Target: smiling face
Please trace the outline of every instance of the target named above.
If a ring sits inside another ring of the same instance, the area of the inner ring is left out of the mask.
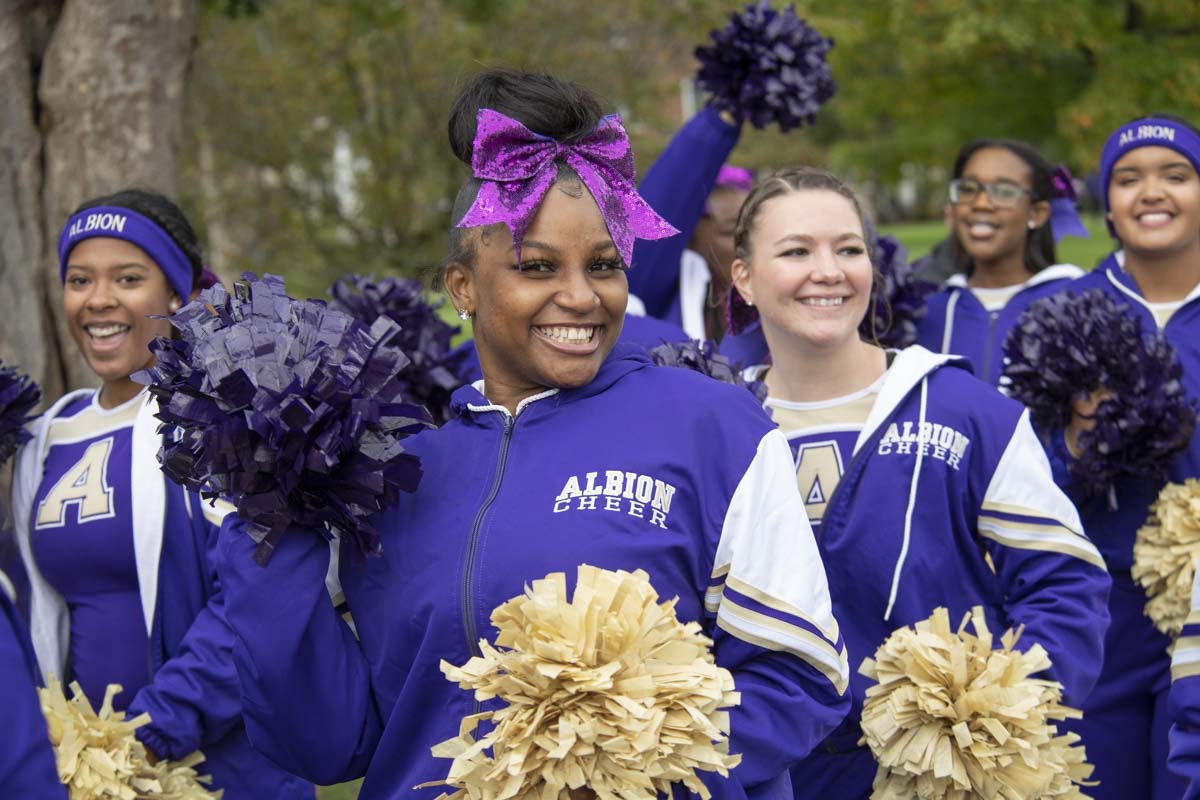
[[[869,307],[873,275],[861,218],[851,200],[832,190],[808,189],[783,194],[762,203],[750,234],[748,257],[734,261],[733,281],[741,295],[757,307],[768,340],[782,341],[784,337],[805,346],[836,349],[858,342],[858,327]]]
[[[160,268],[140,247],[120,239],[96,237],[79,242],[70,252],[64,284],[63,305],[70,331],[88,364],[105,384],[104,401],[120,402],[108,388],[128,383],[129,375],[152,364],[155,359],[147,347],[155,337],[170,335],[170,325],[165,320],[149,319],[150,315],[169,315],[170,305],[175,296]],[[117,388],[117,394],[126,395],[125,391]]]
[[[545,196],[522,241],[520,264],[516,262],[511,234],[505,226],[490,226],[476,230],[474,265],[451,264],[447,269],[446,286],[456,306],[474,314],[473,331],[489,400],[510,406],[549,387],[572,388],[589,384],[619,337],[628,298],[628,287],[623,264],[593,197],[577,180],[562,177]]]
[[[979,188],[970,199],[964,198],[951,205],[953,231],[963,249],[976,265],[984,268],[1009,261],[1024,263],[1026,243],[1031,228],[1046,224],[1050,211],[1048,202],[1032,200],[1032,169],[1023,159],[1006,149],[995,147],[986,147],[973,153],[964,166],[960,179],[973,188],[988,184],[1006,184],[1017,189],[1015,204],[999,204],[988,191]]]
[[[1200,178],[1189,161],[1176,151],[1165,147],[1147,146],[1131,150],[1115,163],[1108,188],[1109,218],[1124,248],[1129,251],[1159,256],[1172,254],[1196,247],[1200,238]]]

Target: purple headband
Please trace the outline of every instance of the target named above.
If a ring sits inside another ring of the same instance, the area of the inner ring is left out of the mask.
[[[1126,124],[1112,133],[1104,146],[1101,157],[1101,187],[1106,215],[1109,211],[1109,187],[1113,169],[1117,161],[1130,150],[1148,146],[1158,146],[1168,148],[1181,154],[1188,160],[1196,171],[1200,174],[1200,137],[1186,126],[1163,118],[1147,117]],[[1115,230],[1106,216],[1106,224],[1111,235],[1116,236]]]
[[[753,172],[745,168],[729,165],[724,165],[719,170],[716,181],[716,187],[727,188],[747,192],[751,191],[756,180]]]
[[[69,255],[73,248],[83,240],[96,237],[121,239],[139,247],[156,263],[182,302],[188,302],[193,284],[193,274],[191,262],[171,237],[156,223],[141,214],[122,207],[102,206],[82,210],[68,220],[60,236],[58,248],[61,281],[65,283]]]
[[[514,119],[486,107],[479,110],[471,163],[474,176],[483,182],[476,199],[457,227],[466,228],[504,222],[512,233],[518,261],[523,237],[544,195],[557,178],[557,161],[561,159],[575,171],[595,200],[621,258],[629,266],[635,239],[662,239],[679,232],[658,215],[636,192],[633,152],[618,114],[604,117],[595,129],[575,144],[564,144],[533,132]]]
[[[1054,171],[1052,178],[1054,193],[1050,201],[1051,213],[1050,224],[1056,246],[1067,234],[1082,238],[1090,238],[1090,233],[1079,217],[1076,204],[1077,198],[1073,177],[1065,165],[1060,164]]]

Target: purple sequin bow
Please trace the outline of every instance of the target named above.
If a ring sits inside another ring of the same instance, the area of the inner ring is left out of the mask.
[[[483,182],[476,199],[457,227],[465,228],[504,222],[511,230],[518,261],[522,239],[544,195],[556,179],[559,159],[572,168],[593,196],[620,255],[627,266],[631,261],[634,239],[662,239],[679,233],[643,200],[636,190],[633,151],[618,114],[604,117],[595,129],[575,144],[564,144],[533,132],[513,118],[487,108],[479,109],[472,156],[473,174]]]

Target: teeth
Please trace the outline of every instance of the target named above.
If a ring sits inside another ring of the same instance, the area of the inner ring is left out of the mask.
[[[972,223],[969,228],[970,233],[975,236],[988,236],[995,232],[997,226],[987,223]]]
[[[813,297],[811,298],[802,298],[801,303],[808,305],[825,307],[832,306],[839,306],[843,304],[844,297]]]
[[[1143,222],[1154,224],[1168,221],[1171,217],[1170,214],[1163,212],[1153,212],[1140,215],[1138,219]]]
[[[122,333],[130,329],[128,325],[112,324],[100,326],[96,325],[87,326],[86,329],[90,336],[94,338],[104,338]]]
[[[589,341],[593,336],[596,329],[593,327],[582,328],[576,327],[543,327],[538,329],[543,335],[557,342],[564,343],[581,343]]]

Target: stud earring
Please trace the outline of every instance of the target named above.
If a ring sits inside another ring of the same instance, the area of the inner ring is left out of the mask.
[[[459,309],[458,314],[460,320],[466,321],[470,319],[471,315],[468,311],[464,309]]]
[[[1032,220],[1028,222],[1028,227],[1030,230],[1034,230],[1038,228],[1038,225]]]
[[[754,307],[754,304],[752,300],[747,299],[743,302],[749,307]]]
[[[171,313],[178,311],[180,307],[180,302],[177,300],[172,300],[169,304],[169,309]]]

